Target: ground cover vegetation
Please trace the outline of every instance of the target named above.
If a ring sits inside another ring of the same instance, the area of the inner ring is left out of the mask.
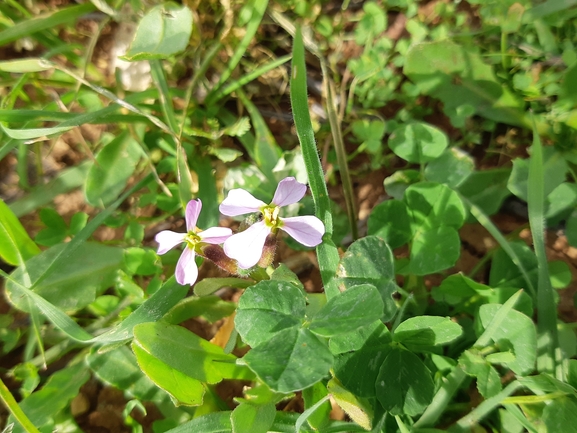
[[[0,428],[13,432],[416,432],[577,432],[577,352],[575,303],[577,264],[577,1],[571,0],[489,0],[275,1],[7,0],[0,3],[0,314]]]

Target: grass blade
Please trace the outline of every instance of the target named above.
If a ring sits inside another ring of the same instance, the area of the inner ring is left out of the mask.
[[[208,102],[212,99],[212,95],[218,91],[228,79],[244,55],[259,27],[268,5],[268,0],[252,0],[248,10],[252,10],[252,15],[249,21],[245,24],[244,28],[245,34],[239,45],[231,58],[227,63],[227,68],[223,71],[217,84],[212,91],[207,97]]]
[[[478,221],[497,241],[503,250],[505,251],[512,261],[519,269],[527,285],[527,288],[534,300],[536,297],[536,290],[529,276],[528,272],[523,265],[521,260],[515,252],[510,246],[507,240],[484,212],[465,197],[460,194],[461,199],[469,208],[471,213]]]
[[[555,354],[559,344],[557,329],[557,313],[554,298],[554,293],[550,281],[545,246],[545,202],[543,157],[542,146],[538,132],[534,126],[533,131],[533,140],[532,151],[529,164],[528,191],[528,207],[529,219],[538,268],[538,277],[537,300],[538,311],[537,330],[541,337],[540,341],[547,347],[540,346],[540,350],[544,350],[543,357],[543,362],[538,362],[538,369],[542,372],[557,373],[559,380],[564,378],[556,370]]]
[[[25,20],[1,32],[0,33],[0,46],[6,45],[10,42],[14,41],[40,31],[53,28],[65,23],[73,21],[85,14],[94,10],[96,8],[89,1],[83,4],[61,9],[55,12],[47,14],[34,18]]]
[[[341,124],[337,114],[337,108],[335,98],[335,88],[334,83],[331,78],[325,60],[321,58],[321,64],[326,97],[326,108],[331,129],[339,167],[339,172],[346,204],[347,212],[351,229],[351,233],[354,240],[358,239],[357,215],[355,203],[354,194],[348,167],[348,159],[345,148],[342,135]]]
[[[210,105],[214,103],[264,74],[282,65],[291,59],[292,55],[286,55],[279,58],[257,68],[237,80],[230,83],[230,84],[214,93],[211,99],[207,99],[206,104]]]
[[[38,429],[35,427],[22,410],[2,380],[0,378],[0,398],[10,413],[25,430],[28,433],[40,433]]]
[[[339,260],[338,250],[332,240],[333,225],[330,207],[330,201],[317,149],[308,106],[305,58],[305,53],[302,35],[299,28],[296,33],[294,41],[292,66],[290,88],[290,95],[296,130],[302,149],[303,156],[306,166],[309,183],[316,209],[316,215],[324,223],[326,232],[322,242],[317,248],[317,253],[321,275],[325,288],[326,295],[328,299],[340,293],[333,280]]]

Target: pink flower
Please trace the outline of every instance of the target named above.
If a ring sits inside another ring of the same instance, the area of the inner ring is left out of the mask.
[[[325,230],[323,223],[316,216],[303,216],[283,218],[279,216],[280,208],[297,202],[305,195],[307,186],[299,182],[293,177],[288,177],[280,181],[270,205],[259,200],[243,189],[232,189],[220,206],[220,212],[229,216],[236,216],[256,212],[261,212],[263,219],[252,225],[244,231],[233,235],[226,240],[223,247],[226,255],[236,260],[240,268],[245,269],[251,268],[259,262],[267,236],[271,233],[275,233],[279,229],[283,230],[300,243],[311,248],[321,243]]]
[[[216,227],[201,231],[196,228],[196,224],[202,207],[202,203],[200,199],[188,201],[185,214],[187,233],[178,233],[168,230],[161,231],[155,236],[155,240],[159,245],[157,254],[164,254],[176,246],[181,243],[185,243],[185,247],[177,263],[175,274],[176,280],[180,285],[194,284],[198,276],[198,268],[195,261],[195,254],[202,254],[202,250],[203,244],[220,244],[233,234],[230,228]]]

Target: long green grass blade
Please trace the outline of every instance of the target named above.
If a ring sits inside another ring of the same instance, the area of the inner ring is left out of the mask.
[[[76,166],[62,170],[58,176],[47,183],[36,188],[33,191],[10,204],[9,207],[16,216],[19,217],[27,214],[52,201],[57,195],[65,193],[84,185],[91,162],[87,161]]]
[[[487,399],[480,404],[473,410],[457,422],[456,425],[451,428],[451,432],[470,432],[474,426],[475,426],[487,415],[499,406],[501,405],[502,401],[522,387],[521,383],[516,380],[507,385],[503,390],[496,395]]]
[[[207,99],[206,104],[210,105],[214,103],[233,92],[257,78],[266,73],[282,65],[291,59],[292,55],[285,55],[253,70],[239,79],[232,82],[228,85],[214,93],[210,99]]]
[[[537,330],[540,335],[540,343],[546,345],[539,348],[544,351],[542,355],[545,362],[538,362],[538,368],[541,372],[556,373],[556,365],[555,354],[559,344],[559,339],[557,331],[557,315],[554,298],[554,293],[550,281],[545,246],[545,202],[543,156],[542,146],[538,132],[534,126],[532,150],[529,165],[528,188],[528,207],[529,219],[538,268],[537,308],[538,312]]]
[[[357,215],[355,201],[354,193],[348,167],[348,158],[346,152],[342,135],[341,123],[338,117],[335,96],[335,88],[324,59],[321,58],[321,64],[326,97],[326,108],[333,138],[342,186],[353,240],[358,239]]]
[[[462,195],[460,195],[461,200],[469,207],[471,213],[478,221],[497,241],[501,247],[503,249],[520,271],[527,285],[527,288],[533,299],[536,299],[536,290],[532,282],[528,272],[525,268],[521,260],[515,252],[510,246],[506,238],[501,233],[488,216],[479,208]]]
[[[25,20],[1,32],[0,33],[0,47],[11,42],[43,30],[51,29],[60,25],[74,21],[83,15],[96,9],[89,1],[83,4],[61,9],[55,12],[34,18]]]
[[[178,123],[175,115],[169,88],[160,59],[149,61],[151,68],[151,75],[154,83],[158,90],[162,112],[164,117],[164,120],[174,133],[178,133]]]
[[[339,260],[338,251],[332,239],[333,225],[330,207],[330,201],[316,144],[310,116],[308,102],[304,45],[300,29],[296,33],[294,40],[293,54],[290,89],[291,104],[298,138],[300,142],[308,176],[309,183],[316,209],[316,214],[324,224],[326,232],[322,242],[317,248],[317,253],[321,275],[325,288],[326,295],[329,299],[337,295],[339,291],[333,279],[335,275]]]
[[[4,405],[20,425],[24,428],[27,433],[40,433],[38,429],[35,427],[22,410],[2,380],[0,378],[0,398],[4,404]]]

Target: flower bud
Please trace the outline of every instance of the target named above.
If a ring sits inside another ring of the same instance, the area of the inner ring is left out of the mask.
[[[200,248],[199,256],[200,255],[210,260],[218,266],[218,267],[231,274],[238,274],[238,266],[236,261],[228,257],[224,252],[221,246],[212,244],[202,244]]]
[[[263,268],[266,268],[271,265],[274,260],[276,251],[277,241],[277,233],[273,233],[271,232],[266,238],[261,257],[257,265]]]

